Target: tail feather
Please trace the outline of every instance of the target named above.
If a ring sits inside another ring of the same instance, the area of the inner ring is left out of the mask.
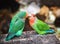
[[[8,41],[12,39],[15,35],[16,34],[8,34],[5,40]]]
[[[46,33],[49,33],[52,34],[56,32],[52,29],[48,30],[47,29]]]

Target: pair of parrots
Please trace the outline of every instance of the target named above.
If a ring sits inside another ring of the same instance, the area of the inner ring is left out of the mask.
[[[44,35],[44,34],[48,34],[48,33],[54,33],[54,30],[50,29],[50,27],[47,24],[37,18],[36,16],[32,15],[30,17],[25,11],[21,11],[16,13],[16,15],[12,19],[10,24],[10,27],[8,32],[8,34],[5,40],[7,41],[11,40],[14,36],[21,36],[25,25],[25,20],[28,17],[29,18],[29,23],[31,27],[32,27],[38,34],[41,34]],[[29,17],[28,16],[29,16]]]

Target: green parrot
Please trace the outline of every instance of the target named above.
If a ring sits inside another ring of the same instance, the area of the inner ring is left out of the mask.
[[[13,17],[11,21],[10,26],[8,33],[8,34],[5,40],[7,41],[11,40],[14,36],[21,36],[25,25],[25,21],[26,15],[27,15],[25,11],[19,11],[21,12],[17,12],[15,16]]]
[[[29,23],[32,28],[39,34],[42,35],[52,33],[54,33],[54,30],[50,29],[50,26],[49,28],[48,24],[45,23],[36,17],[37,16],[31,15],[29,18]]]

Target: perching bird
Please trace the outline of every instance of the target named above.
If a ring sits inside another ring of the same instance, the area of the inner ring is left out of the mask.
[[[37,18],[36,16],[32,15],[31,17],[30,15],[29,22],[30,26],[38,33],[41,35],[47,34],[54,33],[54,30],[50,29],[50,27],[45,23]]]
[[[17,13],[14,17],[13,17],[11,21],[10,26],[8,33],[8,34],[5,40],[7,41],[11,40],[14,36],[21,36],[24,28],[26,15],[26,12],[22,11],[18,12]]]

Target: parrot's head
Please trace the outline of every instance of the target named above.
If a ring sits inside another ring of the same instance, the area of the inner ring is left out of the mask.
[[[27,18],[29,18],[29,22],[31,26],[34,22],[36,17],[34,16],[36,15],[32,15]]]
[[[24,11],[20,11],[19,14],[19,18],[23,18],[21,19],[26,18],[28,17],[28,14]]]

